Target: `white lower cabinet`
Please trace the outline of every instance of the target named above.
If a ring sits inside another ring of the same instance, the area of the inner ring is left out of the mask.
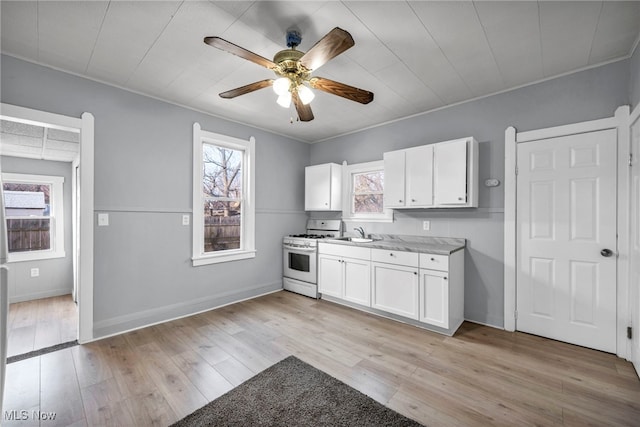
[[[374,309],[413,320],[417,325],[434,326],[440,332],[452,335],[464,319],[464,251],[460,250],[448,255],[438,255],[334,244],[320,243],[318,258],[318,277],[319,293],[325,295]]]
[[[318,291],[323,294],[330,295],[338,298],[342,298],[344,277],[343,270],[342,259],[339,257],[321,254],[318,257]]]
[[[318,287],[320,293],[370,307],[371,301],[370,271],[371,267],[370,257],[371,251],[367,248],[334,245],[320,244],[318,258]]]
[[[420,313],[419,320],[445,329],[449,327],[449,290],[447,272],[422,269],[420,271]]]
[[[418,268],[414,267],[374,262],[372,265],[372,290],[373,296],[372,307],[381,310],[409,318],[418,320],[419,307],[418,306]]]

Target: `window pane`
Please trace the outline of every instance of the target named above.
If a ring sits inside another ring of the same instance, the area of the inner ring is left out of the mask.
[[[46,250],[51,249],[51,236],[50,225],[51,206],[50,201],[51,185],[47,184],[13,183],[6,181],[3,185],[4,200],[7,229],[8,248],[9,253]]]
[[[209,144],[203,144],[203,190],[205,197],[209,196],[238,199],[242,197],[242,163],[243,155],[242,151],[220,147]]]
[[[210,200],[204,202],[204,253],[211,252],[234,249],[240,249],[241,227],[241,205],[239,201],[228,201]]]
[[[354,213],[383,213],[383,194],[366,194],[364,195],[354,195]]]
[[[384,171],[374,171],[376,172],[371,172],[356,174],[354,176],[354,194],[371,193],[380,193],[383,191],[384,177]]]
[[[30,251],[47,250],[51,249],[50,226],[50,218],[26,218],[24,219],[7,219],[7,231],[8,249],[9,253]]]

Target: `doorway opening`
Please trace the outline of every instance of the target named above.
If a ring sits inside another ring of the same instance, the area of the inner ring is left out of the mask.
[[[24,200],[39,198],[43,206],[35,221],[20,217],[19,203],[13,201],[13,212],[7,212],[8,205],[0,214],[1,220],[7,226],[8,299],[10,303],[9,313],[5,313],[8,337],[7,356],[52,346],[76,339],[81,343],[93,340],[93,140],[94,136],[93,115],[85,112],[80,119],[1,103],[0,119],[0,172],[3,177],[1,186],[13,196]],[[58,194],[44,194],[56,186],[32,188],[30,179],[57,180],[63,182]],[[17,184],[26,184],[21,195]],[[40,227],[29,227],[37,222]]]

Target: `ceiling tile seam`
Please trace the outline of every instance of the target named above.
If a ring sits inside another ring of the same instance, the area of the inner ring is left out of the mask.
[[[93,58],[98,41],[102,32],[105,21],[110,9],[111,3],[113,2],[109,1],[106,8],[98,31],[92,47],[91,53],[88,60],[85,68],[84,73],[87,73],[89,69],[91,62]]]
[[[458,70],[451,61],[449,57],[445,53],[440,45],[433,36],[427,27],[425,23],[416,12],[412,5],[408,1],[407,4],[413,13],[417,18],[420,22],[422,26],[438,48],[447,62],[455,72],[459,79],[463,82],[469,93],[473,94],[477,96],[471,88],[466,80],[462,76]],[[442,100],[443,104],[447,105],[446,101]]]
[[[175,9],[170,18],[156,37],[142,57],[124,84],[128,84],[139,68],[141,64],[142,64],[149,53],[153,48],[166,29],[180,9],[186,0],[182,0],[176,9]]]
[[[542,78],[535,81],[507,88],[494,92],[467,99],[417,113],[375,124],[333,136],[309,142],[313,144],[328,141],[383,126],[428,114],[449,108],[491,97],[530,86],[536,85],[541,83],[603,66],[630,59],[632,55],[629,54],[624,56],[613,59],[596,64],[588,65],[578,69]]]
[[[97,78],[40,62],[36,62],[32,59],[13,54],[3,53],[2,54],[57,71],[101,84],[135,94],[176,106],[212,117],[230,122],[239,124],[271,134],[276,135],[295,141],[308,144],[313,143],[313,141],[285,134],[235,119],[183,104],[178,102],[120,85]]]
[[[403,64],[414,76],[418,80],[435,95],[438,99],[441,104],[446,104],[446,101],[428,84],[421,79],[389,46],[375,34],[367,24],[356,14],[353,11],[344,1],[340,2],[349,10],[355,19],[359,21],[383,46],[397,58],[399,62]],[[406,100],[406,98],[402,96],[394,90],[389,86],[385,84],[385,85],[400,97]],[[411,9],[414,14],[416,13]],[[381,82],[383,81],[377,79]]]
[[[498,74],[500,78],[501,84],[501,88],[506,86],[505,80],[500,67],[496,58],[496,56],[488,37],[486,29],[481,19],[476,6],[475,0],[471,2],[475,12],[476,16],[481,27],[488,47],[497,70],[498,70]]]
[[[536,1],[536,5],[538,14],[538,30],[540,50],[540,61],[542,69],[542,73],[543,77],[544,78],[548,77],[545,70],[546,70],[544,60],[544,47],[542,37],[541,17],[540,8],[540,1]]]
[[[223,34],[244,16],[247,12],[257,2],[253,1],[250,6],[245,9],[240,16],[236,18],[225,28],[219,34]],[[166,90],[176,81],[181,77],[189,71],[185,70],[170,80],[166,86]],[[207,0],[222,13],[226,13],[230,16],[232,15],[227,12],[222,10],[215,5],[215,1],[211,0]],[[212,84],[206,88],[203,93],[207,91],[215,86],[215,84]],[[195,99],[200,95],[195,96],[190,98],[189,101],[190,102]],[[225,75],[226,78],[229,74]]]
[[[591,58],[593,50],[595,39],[602,16],[602,14],[604,6],[604,2],[601,2],[601,6],[599,11],[598,18],[591,40],[588,58],[587,59],[587,64],[591,64]]]

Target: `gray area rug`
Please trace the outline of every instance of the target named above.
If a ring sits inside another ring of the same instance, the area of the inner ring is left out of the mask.
[[[338,380],[294,357],[290,356],[248,380],[237,387],[172,425],[172,427],[201,426],[406,426],[420,426],[422,425],[388,408]]]

